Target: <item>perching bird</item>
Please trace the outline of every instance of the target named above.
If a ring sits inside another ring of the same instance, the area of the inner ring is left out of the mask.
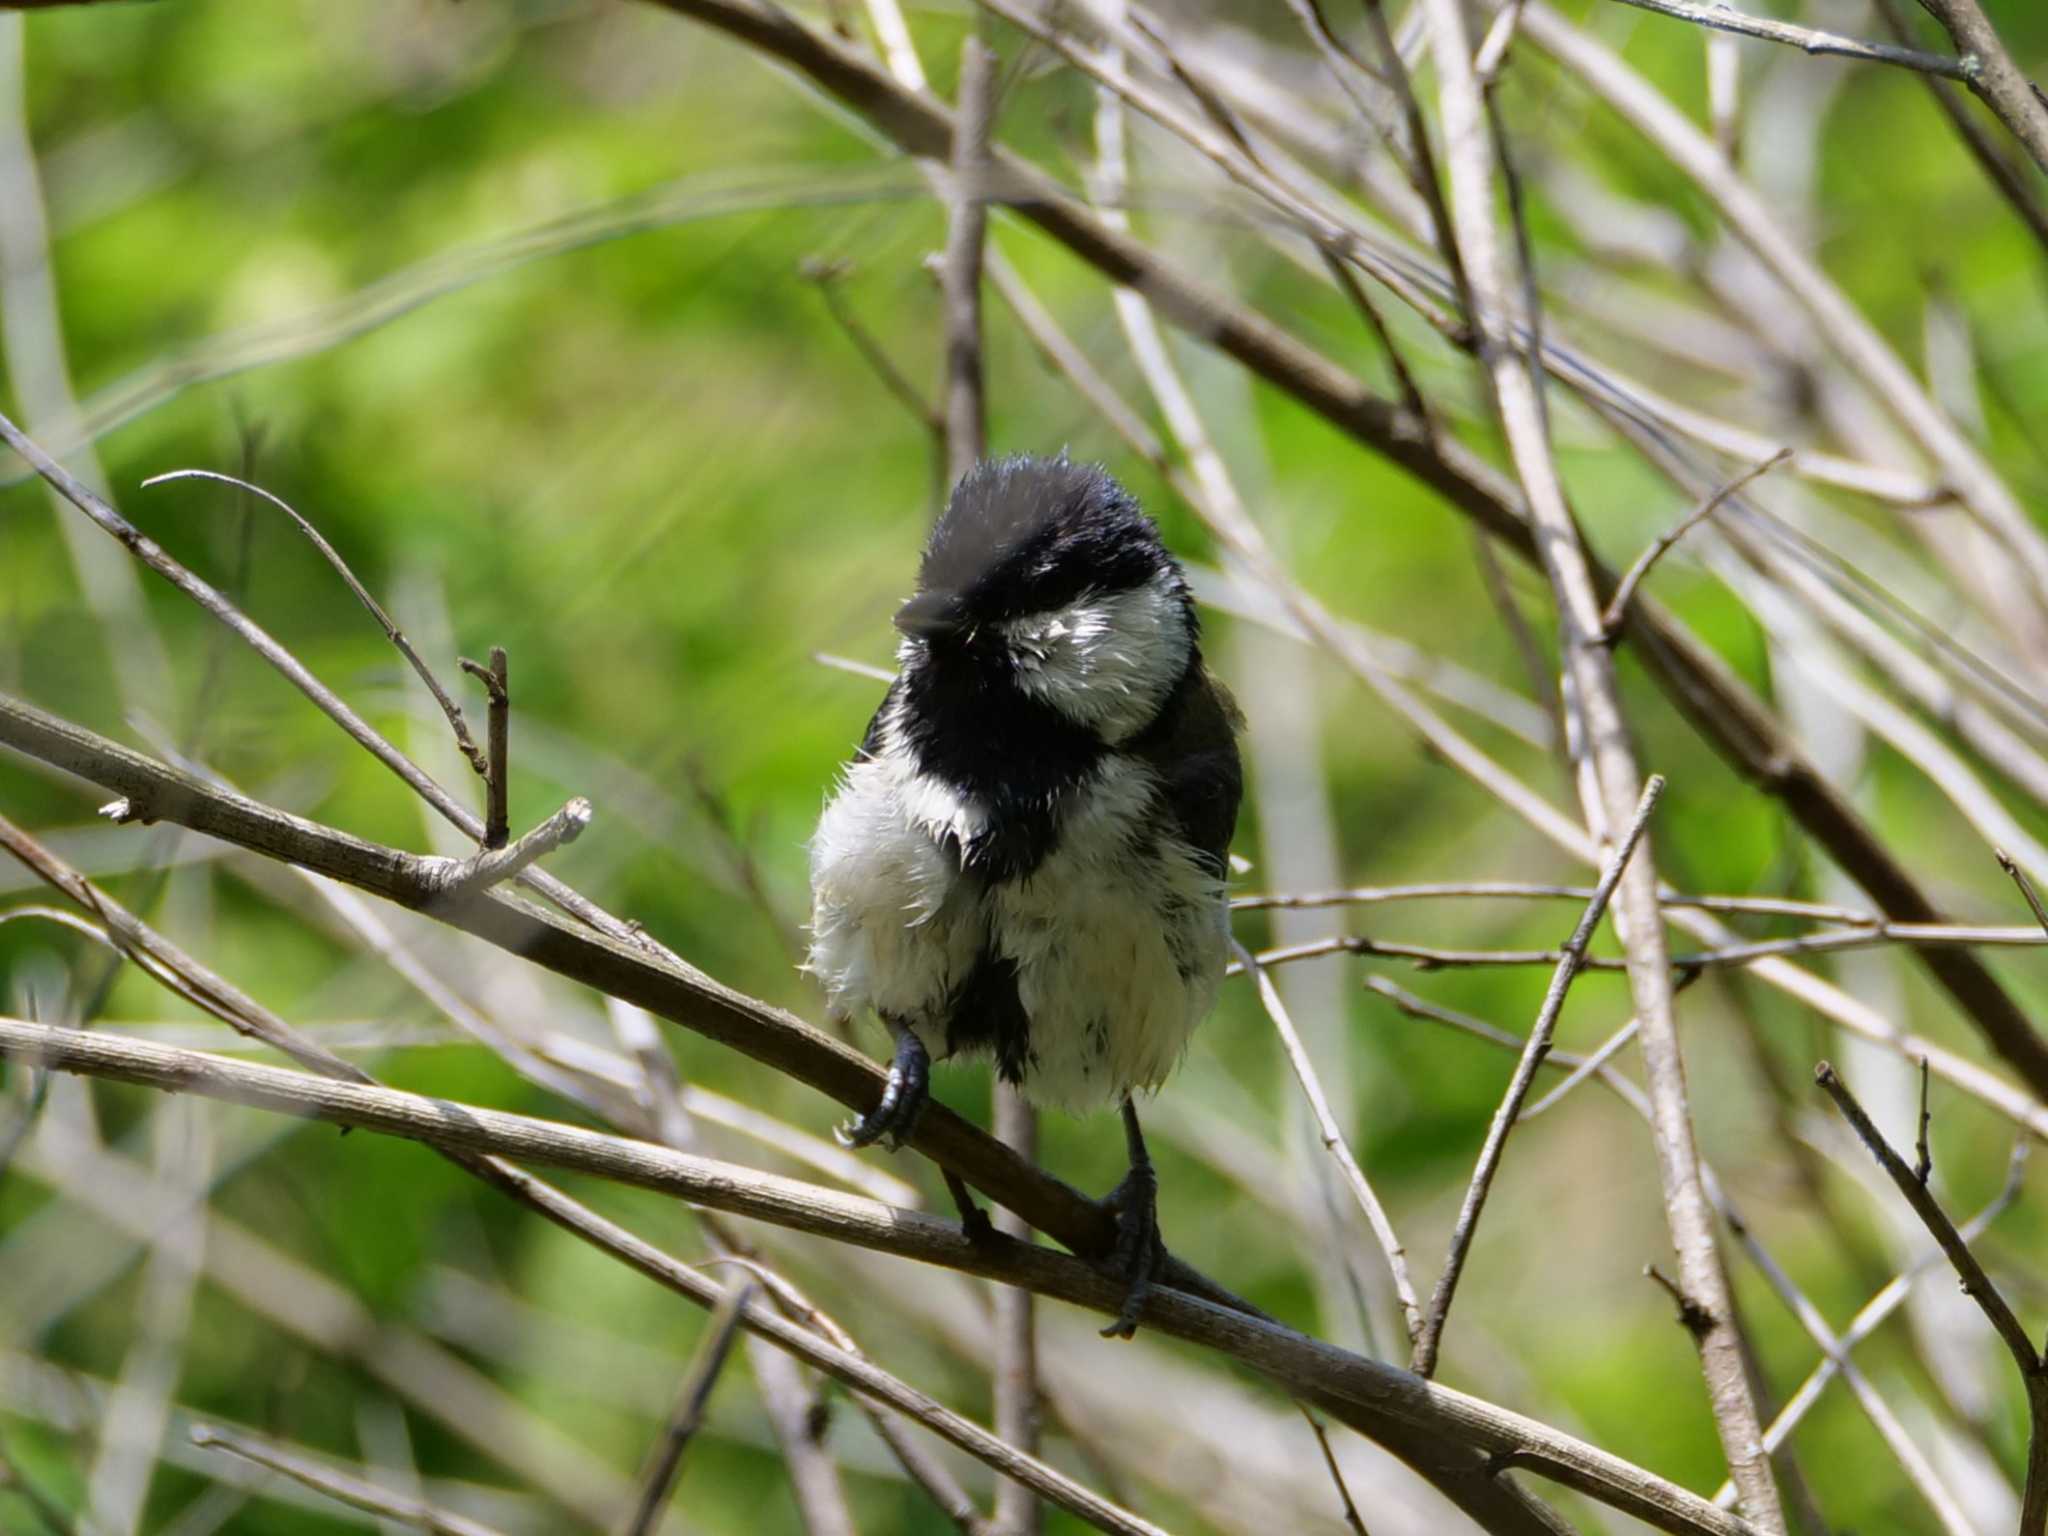
[[[1135,500],[1100,466],[1018,455],[981,463],[962,478],[928,540],[916,593],[897,613],[899,670],[821,819],[810,850],[814,907],[809,962],[840,1018],[873,1008],[896,1038],[887,1087],[876,1109],[839,1132],[849,1146],[906,1138],[927,1098],[930,1057],[982,1053],[1031,1101],[1078,1111],[1120,1102],[1132,1171],[1108,1198],[1118,1217],[1117,1263],[1130,1287],[1113,1333],[1129,1337],[1161,1257],[1154,1177],[1131,1098],[1167,1077],[1213,1000],[1227,960],[1226,857],[1242,794],[1235,705],[1202,665],[1198,622],[1182,571]]]

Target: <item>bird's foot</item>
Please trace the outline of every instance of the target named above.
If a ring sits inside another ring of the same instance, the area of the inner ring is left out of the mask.
[[[1164,1264],[1166,1250],[1160,1232],[1157,1213],[1157,1177],[1149,1162],[1134,1165],[1125,1178],[1101,1203],[1116,1216],[1118,1233],[1111,1265],[1128,1287],[1117,1320],[1100,1331],[1102,1338],[1132,1338],[1154,1280]]]
[[[895,1052],[881,1099],[870,1113],[834,1128],[837,1141],[850,1148],[863,1148],[887,1138],[892,1151],[898,1149],[908,1140],[929,1097],[929,1055],[915,1031],[903,1027],[897,1034]]]
[[[943,1169],[943,1177],[960,1215],[964,1232],[970,1243],[978,1247],[991,1242],[998,1234],[991,1217],[974,1199],[964,1181],[950,1169]]]

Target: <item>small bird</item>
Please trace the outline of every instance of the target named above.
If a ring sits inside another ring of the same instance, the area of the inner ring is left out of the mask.
[[[1203,666],[1198,622],[1183,572],[1134,498],[1100,466],[1023,454],[980,463],[961,479],[927,541],[916,593],[896,613],[899,670],[824,811],[811,846],[813,909],[808,964],[842,1020],[871,1008],[894,1035],[894,1059],[878,1106],[838,1132],[851,1147],[907,1138],[927,1098],[931,1058],[983,1054],[1030,1102],[1078,1111],[1120,1103],[1131,1171],[1106,1200],[1118,1218],[1117,1266],[1129,1289],[1111,1336],[1130,1337],[1164,1250],[1157,1228],[1156,1182],[1131,1096],[1162,1084],[1212,1003],[1227,960],[1227,852],[1242,795],[1237,706]]]

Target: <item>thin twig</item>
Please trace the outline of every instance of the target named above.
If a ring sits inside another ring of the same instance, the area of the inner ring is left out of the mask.
[[[2048,911],[2028,876],[2018,866],[2004,848],[1996,848],[1994,855],[2001,867],[2014,882],[2043,931],[2048,936]]]
[[[1919,1184],[1926,1185],[1933,1169],[1933,1162],[1929,1138],[1931,1122],[1930,1099],[1930,1073],[1927,1061],[1923,1058],[1919,1064],[1919,1118],[1914,1175]]]
[[[1551,1046],[1556,1022],[1594,933],[1641,838],[1666,784],[1662,776],[1654,775],[1646,782],[1637,810],[1571,936],[1567,940],[1512,1079],[1492,1119],[1450,1239],[1447,1256],[1414,1345],[1411,1366],[1421,1376],[1433,1375],[1453,1298],[1509,1134],[1519,1116],[1535,1075]]]
[[[712,1312],[678,1394],[676,1405],[642,1474],[642,1490],[634,1513],[622,1529],[625,1536],[649,1536],[655,1529],[674,1486],[687,1445],[702,1422],[708,1401],[738,1335],[741,1316],[754,1295],[753,1286],[743,1283],[728,1290]]]
[[[848,269],[844,263],[809,259],[799,267],[802,276],[816,285],[830,315],[892,397],[898,400],[936,442],[945,438],[947,427],[945,415],[933,406],[912,383],[848,306],[839,289]]]
[[[1787,1401],[1766,1431],[1765,1450],[1775,1453],[1820,1398],[1822,1390],[1840,1372],[1840,1362],[1891,1317],[1908,1298],[1914,1280],[1943,1261],[1943,1253],[1935,1246],[1903,1269],[1866,1302],[1839,1336],[1840,1355],[1825,1355]],[[1998,1193],[1960,1229],[1965,1240],[1975,1240],[2019,1197],[2031,1141],[2024,1135],[2014,1141],[2005,1181]],[[1715,1496],[1716,1505],[1731,1508],[1736,1494],[1732,1483],[1725,1483]]]
[[[1385,1256],[1410,1340],[1417,1339],[1423,1317],[1409,1273],[1406,1253],[1382,1205],[1345,1140],[1313,1064],[1278,991],[1257,958],[1232,939],[1232,949],[1257,982],[1261,1003],[1274,1027],[1315,1120],[1319,1139],[1338,1167],[1366,1217]]]
[[[1444,881],[1300,893],[1254,893],[1231,898],[1231,910],[1293,910],[1352,905],[1372,905],[1434,899],[1479,898],[1523,898],[1573,900],[1584,904],[1594,893],[1593,886],[1517,881]],[[1809,918],[1816,921],[1863,927],[1881,927],[1885,920],[1877,911],[1777,897],[1721,895],[1694,895],[1660,891],[1660,904],[1667,909],[1690,909],[1721,913]]]
[[[2042,248],[2048,252],[2048,211],[2027,171],[2014,164],[1954,88],[1935,76],[1923,76],[1931,94],[1970,155]],[[1908,44],[1912,36],[1902,0],[1876,0],[1877,9],[1900,44]]]
[[[447,719],[459,749],[481,779],[489,780],[488,759],[471,734],[462,710],[377,599],[362,584],[339,553],[310,521],[274,493],[243,478],[216,471],[195,468],[162,472],[140,482],[144,489],[179,480],[202,479],[230,485],[260,498],[283,512],[342,579],[424,684]]]
[[[416,1498],[387,1489],[306,1458],[273,1443],[203,1423],[189,1431],[194,1445],[233,1455],[280,1474],[351,1507],[440,1536],[498,1536],[494,1530],[480,1522],[435,1508]]]
[[[1356,1506],[1323,1424],[1305,1404],[1296,1404],[1316,1439],[1324,1464],[1339,1498],[1346,1526],[1357,1536],[1370,1536]]]
[[[1639,585],[1656,563],[1695,527],[1712,516],[1728,499],[1742,491],[1763,475],[1792,457],[1795,450],[1788,446],[1753,466],[1718,489],[1671,529],[1659,537],[1629,566],[1609,601],[1602,617],[1602,633],[1610,643],[1619,637],[1624,617]]]
[[[2019,1529],[2023,1536],[2038,1536],[2048,1525],[2048,1369],[2022,1324],[1929,1189],[1894,1150],[1828,1062],[1819,1063],[1814,1076],[1947,1256],[1965,1291],[1984,1314],[2019,1368],[2028,1401],[2030,1423],[2025,1480]]]
[[[1976,1536],[1975,1527],[1922,1448],[1860,1368],[1854,1363],[1818,1308],[1794,1282],[1723,1193],[1710,1185],[1710,1193],[1726,1225],[1750,1259],[1826,1358],[1834,1360],[1846,1386],[1883,1441],[1890,1456],[1920,1494],[1948,1536]]]
[[[487,789],[487,807],[482,842],[485,851],[502,850],[509,835],[509,721],[510,707],[507,653],[501,645],[490,648],[488,668],[466,658],[457,658],[461,669],[483,685],[487,696],[489,755],[484,773]]]
[[[1887,44],[1870,42],[1740,12],[1724,3],[1700,3],[1696,0],[1619,0],[1625,4],[1710,28],[1796,47],[1812,55],[1829,55],[1894,65],[1950,79],[1970,81],[1976,67],[1974,60],[1930,53]]]
[[[2042,172],[2048,172],[2048,101],[2015,61],[1977,0],[1921,0],[1922,5],[1947,32],[1968,67],[1960,77],[2022,145]]]
[[[997,57],[976,35],[963,42],[958,89],[957,122],[950,168],[949,230],[942,272],[946,312],[945,394],[948,480],[956,484],[986,453],[986,435],[981,293],[984,241],[987,222],[988,157]]]
[[[466,899],[514,877],[539,859],[578,838],[594,818],[591,802],[580,796],[569,801],[555,813],[514,842],[486,848],[468,859],[446,862],[445,872],[439,876],[443,898],[454,900]]]

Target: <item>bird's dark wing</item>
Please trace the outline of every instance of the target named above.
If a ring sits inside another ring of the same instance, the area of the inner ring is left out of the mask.
[[[1017,966],[1013,959],[986,948],[952,1001],[946,1032],[947,1052],[985,1050],[993,1057],[1000,1077],[1010,1084],[1020,1084],[1035,1061],[1030,1042],[1030,1021],[1019,996]]]
[[[1192,667],[1154,724],[1124,749],[1147,763],[1159,777],[1162,795],[1184,841],[1200,855],[1209,872],[1219,880],[1227,877],[1228,855],[1242,796],[1242,772],[1236,737],[1244,721],[1228,691],[1198,664]]]

